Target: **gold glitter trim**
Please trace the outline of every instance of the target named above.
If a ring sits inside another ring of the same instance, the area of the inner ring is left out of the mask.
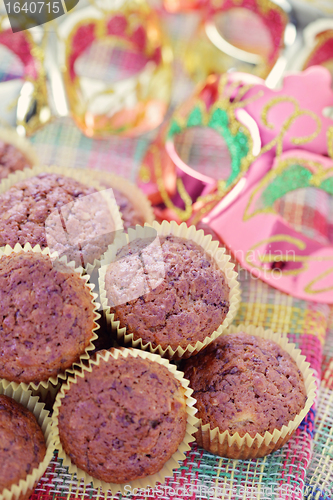
[[[283,276],[292,275],[297,276],[308,270],[309,266],[308,264],[312,262],[333,262],[333,257],[315,257],[304,255],[295,255],[294,252],[291,256],[287,254],[275,256],[273,255],[269,255],[257,256],[260,262],[268,264],[278,262],[295,262],[304,264],[298,269],[296,269],[287,271],[283,270]],[[290,236],[286,234],[279,234],[263,240],[257,243],[247,250],[245,261],[252,267],[264,272],[268,269],[254,263],[251,259],[255,250],[262,245],[268,245],[273,242],[281,241],[290,243],[296,246],[300,250],[304,251],[307,247],[306,243],[302,240]],[[333,290],[333,285],[328,287],[316,290],[313,290],[313,285],[333,272],[333,267],[332,267],[322,273],[312,280],[304,287],[304,291],[309,294],[314,294],[321,293]]]
[[[332,126],[328,128],[327,133],[327,147],[328,153],[331,159],[333,159],[333,126]]]
[[[306,250],[306,245],[304,241],[286,234],[278,234],[262,240],[251,247],[247,251],[245,257],[245,261],[252,267],[264,272],[267,271],[267,268],[256,264],[252,261],[250,257],[252,256],[256,249],[263,245],[269,245],[270,243],[277,242],[281,241],[290,243],[296,246],[300,250]],[[286,262],[292,261],[303,262],[311,259],[305,257],[303,260],[303,256],[295,257],[294,252],[292,256],[286,255],[288,254],[275,256],[274,255],[258,256],[258,260],[263,263]],[[308,269],[307,262],[306,264],[300,268],[295,270],[283,271],[283,275],[297,275]]]
[[[310,161],[304,158],[292,157],[279,162],[277,166],[272,170],[269,171],[262,180],[258,183],[256,188],[252,192],[244,212],[243,219],[245,221],[261,213],[277,213],[272,207],[260,208],[250,213],[250,207],[257,193],[261,191],[285,170],[291,165],[296,164],[302,166],[312,173],[312,178],[309,182],[314,186],[318,187],[324,179],[331,177],[333,173],[333,167],[325,170],[320,162]],[[315,170],[315,173],[311,172]]]
[[[272,149],[276,144],[276,156],[280,157],[283,151],[283,141],[284,137],[291,126],[300,116],[310,116],[316,122],[317,126],[315,132],[308,136],[298,137],[290,139],[293,144],[298,145],[310,142],[318,136],[322,127],[322,122],[316,114],[310,110],[300,109],[299,102],[294,97],[288,96],[277,96],[268,101],[263,108],[261,115],[262,122],[268,129],[274,129],[274,125],[268,122],[268,113],[272,108],[280,103],[287,102],[294,104],[294,111],[285,121],[282,126],[279,134],[270,142],[264,147],[262,149],[260,155]]]
[[[246,84],[248,85],[243,85],[243,86],[237,89],[237,94],[234,99],[234,102],[239,102],[242,98],[253,86],[254,85]],[[260,97],[264,95],[263,91],[259,91],[258,93],[258,97]],[[238,83],[239,85],[239,82],[235,82]]]
[[[140,167],[139,174],[139,179],[144,183],[148,183],[151,181],[151,177],[149,168],[145,165],[144,164]]]
[[[193,210],[192,205],[192,201],[187,192],[182,182],[178,182],[181,179],[177,179],[177,186],[180,190],[179,194],[181,198],[185,205],[185,211],[175,205],[172,201],[167,192],[165,188],[163,176],[159,149],[156,145],[152,145],[150,151],[154,158],[153,162],[155,175],[158,188],[162,197],[164,203],[166,207],[174,211],[177,215],[181,221],[185,221],[191,217]]]
[[[314,294],[327,292],[333,290],[333,285],[331,286],[316,290],[313,289],[313,285],[314,285],[330,274],[333,273],[333,267],[327,270],[319,275],[311,281],[305,286],[304,291],[309,294]]]

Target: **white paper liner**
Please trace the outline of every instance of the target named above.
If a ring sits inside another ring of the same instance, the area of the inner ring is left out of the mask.
[[[198,420],[195,416],[197,411],[194,406],[196,401],[191,396],[193,391],[188,387],[189,381],[183,378],[183,373],[177,370],[177,367],[159,356],[151,353],[134,349],[113,349],[106,351],[101,351],[96,354],[96,359],[89,359],[89,365],[82,364],[77,369],[69,370],[70,376],[57,395],[53,410],[52,420],[56,435],[55,447],[59,451],[58,455],[63,461],[63,465],[69,468],[69,472],[76,475],[79,480],[83,479],[85,485],[93,484],[94,488],[100,488],[105,493],[110,489],[113,495],[120,491],[122,494],[126,493],[125,486],[130,485],[132,489],[137,488],[141,488],[154,487],[157,482],[164,483],[166,477],[172,477],[175,469],[180,467],[179,461],[184,460],[186,451],[190,449],[189,443],[194,441],[193,434],[197,431]],[[91,476],[73,464],[63,449],[59,436],[58,425],[58,418],[61,401],[65,396],[65,392],[69,390],[71,385],[77,382],[77,377],[84,377],[86,371],[90,373],[93,369],[94,365],[99,365],[101,359],[107,361],[111,358],[118,359],[119,356],[147,359],[167,367],[168,369],[181,384],[185,391],[186,402],[187,422],[186,433],[183,441],[179,446],[177,450],[158,473],[148,476],[144,478],[122,484],[107,483]]]
[[[51,418],[49,412],[44,409],[44,404],[40,403],[37,397],[31,395],[31,391],[25,390],[22,385],[12,384],[6,382],[0,379],[0,393],[12,398],[17,402],[21,404],[32,412],[36,418],[43,432],[46,443],[46,453],[42,462],[25,479],[21,479],[18,484],[13,484],[10,489],[4,489],[0,495],[0,500],[15,500],[22,496],[32,494],[35,487],[39,480],[43,475],[53,456],[55,448],[54,444],[55,436],[55,432],[51,424]]]
[[[136,230],[129,229],[128,235],[122,234],[115,241],[113,245],[110,245],[101,263],[99,278],[100,300],[109,327],[117,330],[117,337],[119,342],[144,350],[148,350],[153,353],[157,353],[164,357],[176,360],[183,358],[187,358],[197,353],[222,334],[222,333],[232,322],[237,312],[240,300],[240,288],[237,279],[237,274],[234,270],[234,264],[230,263],[230,256],[225,253],[225,248],[219,246],[218,241],[212,241],[212,235],[205,236],[203,230],[196,230],[195,226],[188,227],[184,222],[180,225],[173,221],[171,222],[164,221],[160,224],[154,220],[152,225],[145,224],[144,227],[136,226]],[[105,278],[107,267],[114,259],[118,250],[129,242],[134,240],[151,236],[151,228],[155,229],[158,236],[163,236],[172,235],[189,240],[193,241],[203,248],[214,260],[218,266],[223,272],[230,289],[229,298],[229,310],[223,322],[215,332],[205,338],[203,342],[198,341],[195,345],[188,345],[185,350],[180,346],[175,350],[168,346],[165,350],[160,346],[153,347],[151,342],[145,344],[142,339],[133,340],[133,333],[126,334],[126,327],[120,327],[120,321],[114,321],[114,314],[110,313],[110,309],[106,295],[105,284]]]
[[[264,435],[257,434],[253,438],[247,433],[241,438],[238,433],[231,435],[228,430],[220,433],[218,427],[211,429],[209,424],[202,425],[201,419],[199,420],[200,426],[196,434],[196,440],[199,445],[211,453],[234,459],[249,459],[262,457],[269,454],[283,446],[290,438],[307,414],[315,401],[317,389],[317,383],[315,374],[300,349],[296,349],[295,344],[289,342],[287,337],[283,337],[269,329],[263,329],[262,327],[248,326],[241,324],[237,327],[233,326],[224,331],[222,335],[243,332],[247,334],[271,340],[280,345],[293,358],[297,365],[303,376],[307,395],[307,400],[305,406],[297,416],[287,425],[283,425],[282,430],[275,429],[273,433],[266,431]]]
[[[78,274],[83,281],[91,296],[91,302],[94,306],[94,322],[95,326],[92,330],[92,336],[88,345],[85,349],[85,351],[79,358],[76,364],[81,362],[83,360],[89,359],[89,352],[95,349],[93,343],[98,337],[96,332],[100,327],[96,321],[101,317],[98,311],[100,304],[95,302],[97,294],[93,293],[94,285],[88,283],[89,275],[83,273],[84,271],[82,267],[75,267],[74,261],[68,263],[66,255],[58,259],[56,252],[51,254],[49,248],[41,249],[39,244],[32,248],[30,243],[26,243],[23,248],[20,244],[16,244],[14,248],[11,248],[8,244],[5,248],[0,248],[0,260],[4,255],[8,256],[12,253],[27,252],[31,251],[35,253],[39,253],[43,255],[49,255],[52,261],[54,262],[58,261],[65,265]],[[54,397],[60,386],[60,381],[66,379],[66,372],[58,374],[56,377],[51,377],[47,380],[41,381],[37,384],[33,382],[19,384],[16,382],[2,380],[4,384],[10,384],[15,388],[22,386],[24,390],[32,390],[34,394],[38,394],[43,399],[51,392]]]

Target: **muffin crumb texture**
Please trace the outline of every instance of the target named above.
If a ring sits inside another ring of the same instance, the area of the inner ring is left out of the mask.
[[[74,464],[95,478],[108,482],[120,484],[157,473],[177,450],[185,435],[187,415],[184,389],[167,368],[151,360],[129,357],[110,358],[107,362],[101,359],[99,365],[93,366],[92,372],[85,372],[84,378],[77,377],[77,383],[72,383],[61,403],[59,410],[59,435],[63,448]]]
[[[0,495],[6,487],[10,489],[13,484],[18,484],[21,479],[25,479],[44,459],[46,452],[46,447],[44,435],[34,415],[26,408],[11,398],[0,394]]]
[[[146,244],[145,249],[141,240],[136,240],[127,247],[119,250],[117,261],[110,264],[106,272],[105,285],[107,296],[115,321],[120,321],[120,327],[126,327],[126,334],[132,333],[135,340],[142,338],[144,344],[151,342],[153,347],[160,345],[164,350],[169,346],[175,350],[180,346],[185,349],[189,344],[193,345],[211,335],[223,322],[229,310],[229,287],[222,271],[204,249],[192,241],[170,235],[166,237],[158,237],[162,252]],[[163,266],[163,276],[154,289],[151,285],[154,281],[150,277],[160,275]],[[117,297],[121,295],[125,297],[121,303],[117,303]],[[126,295],[130,299],[134,296],[133,300],[126,300]]]
[[[95,313],[91,293],[80,276],[70,268],[57,261],[52,263],[49,256],[29,251],[25,251],[4,256],[0,260],[0,377],[15,382],[40,382],[56,375],[72,365],[83,354],[93,335]]]
[[[11,144],[0,140],[0,180],[4,179],[10,174],[18,170],[22,170],[26,168],[30,168],[32,166],[29,160],[25,157],[21,151]]]
[[[59,256],[66,255],[68,261],[74,260],[77,266],[84,265],[88,262],[92,263],[104,253],[113,241],[115,225],[114,220],[106,201],[103,197],[95,188],[87,186],[70,177],[54,173],[42,173],[19,182],[0,195],[0,247],[9,244],[12,248],[17,243],[24,245],[29,242],[32,247],[38,244],[43,248],[49,247],[53,251],[57,251]]]
[[[114,188],[113,189],[114,196],[121,213],[125,231],[130,227],[134,227],[137,225],[142,225],[143,227],[145,221],[143,216],[134,206],[130,199],[122,192]]]
[[[211,429],[218,427],[221,433],[228,430],[231,435],[237,433],[242,437],[248,432],[252,438],[258,433],[262,435],[267,431],[272,432],[276,429],[280,430],[283,425],[288,425],[304,407],[307,398],[303,377],[295,362],[287,352],[282,349],[279,345],[272,341],[243,333],[223,335],[211,344],[202,352],[184,363],[185,378],[190,379],[190,387],[194,390],[193,397],[197,400],[198,418],[202,419],[202,424],[210,424]]]

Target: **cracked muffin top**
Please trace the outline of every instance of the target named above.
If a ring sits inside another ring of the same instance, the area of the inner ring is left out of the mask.
[[[49,256],[38,253],[21,251],[0,258],[0,378],[20,383],[39,382],[54,376],[68,368],[83,354],[93,335],[95,313],[90,292],[83,279],[69,267],[57,262],[52,262]]]
[[[119,484],[148,476],[158,472],[177,450],[185,435],[187,418],[185,391],[180,383],[166,367],[152,360],[129,356],[125,359],[121,354],[117,360],[110,356],[108,360],[100,359],[99,365],[92,365],[92,372],[85,371],[83,378],[77,376],[77,383],[72,383],[61,401],[58,418],[59,436],[64,450],[76,466],[95,478],[105,481]]]
[[[24,154],[18,149],[13,145],[2,140],[0,140],[0,180],[6,178],[10,174],[18,170],[22,170],[26,168],[31,168],[32,164]]]
[[[211,430],[218,426],[221,433],[227,430],[231,434],[237,433],[242,437],[248,432],[252,438],[258,433],[262,435],[267,431],[271,433],[276,429],[280,430],[283,425],[288,425],[304,407],[307,399],[303,377],[295,362],[287,352],[282,349],[279,345],[272,341],[242,333],[221,336],[204,350],[184,363],[183,367],[186,378],[190,380],[190,387],[194,390],[193,397],[197,400],[198,418],[202,419],[202,424],[210,424]]]
[[[197,341],[202,341],[213,333],[223,322],[229,310],[229,288],[224,275],[215,262],[205,250],[192,241],[171,235],[169,236],[156,238],[152,244],[145,240],[136,240],[118,251],[116,261],[108,265],[105,278],[106,295],[115,321],[120,321],[120,328],[126,327],[126,333],[132,333],[135,340],[141,338],[144,344],[151,342],[153,347],[159,345],[165,350],[169,345],[175,351],[179,346],[185,349],[190,344],[195,345]]]
[[[46,453],[46,447],[44,435],[35,417],[29,410],[19,403],[5,395],[0,395],[0,461],[1,465],[0,470],[0,495],[5,488],[10,489],[13,484],[18,484],[21,479],[26,479],[27,475],[31,474],[33,469],[37,468],[44,458]]]
[[[88,175],[97,181],[102,186],[106,189],[112,189],[115,200],[121,213],[124,231],[127,231],[129,227],[135,227],[137,224],[143,226],[145,222],[150,222],[146,220],[147,214],[147,205],[149,208],[149,203],[145,195],[138,186],[133,184],[126,179],[109,172],[110,171],[91,170]]]
[[[144,217],[134,206],[130,199],[122,192],[114,188],[113,189],[114,196],[121,213],[124,227],[125,230],[128,230],[129,227],[134,227],[137,225],[144,225],[145,221]]]
[[[33,246],[39,244],[41,248],[50,247],[53,251],[57,251],[60,256],[66,254],[68,261],[74,260],[77,266],[84,265],[88,262],[93,263],[95,258],[99,258],[113,241],[115,227],[112,215],[106,202],[96,189],[85,185],[72,178],[54,173],[42,173],[36,176],[28,178],[19,182],[0,195],[0,247],[8,244],[13,248],[17,242],[23,246],[28,242]]]

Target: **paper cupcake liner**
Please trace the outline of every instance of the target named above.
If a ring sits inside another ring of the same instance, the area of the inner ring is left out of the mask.
[[[122,344],[128,345],[155,353],[159,354],[163,357],[176,360],[189,357],[197,353],[222,334],[222,333],[232,322],[237,312],[240,300],[240,291],[239,284],[237,280],[237,274],[234,270],[234,264],[230,263],[230,256],[225,253],[225,248],[219,246],[218,241],[212,241],[211,235],[205,236],[203,230],[196,230],[195,226],[188,227],[184,222],[180,225],[173,221],[170,223],[164,220],[161,225],[155,221],[151,226],[147,224],[143,227],[137,226],[135,230],[129,230],[128,235],[123,234],[110,246],[103,259],[101,265],[99,280],[100,298],[101,303],[109,328],[116,330],[118,341]],[[148,233],[151,228],[155,229],[159,237],[162,236],[172,235],[193,241],[203,248],[214,260],[218,266],[223,272],[230,289],[229,298],[229,310],[222,324],[210,335],[205,338],[204,341],[198,341],[193,345],[188,345],[185,350],[180,346],[175,350],[170,346],[164,349],[161,346],[153,347],[152,342],[146,343],[141,339],[134,340],[134,335],[126,333],[126,327],[120,327],[120,322],[114,320],[114,314],[110,312],[110,307],[106,296],[105,283],[105,277],[108,264],[113,261],[118,250],[132,240],[148,237]]]
[[[32,167],[39,164],[39,160],[36,151],[28,140],[18,135],[15,129],[7,128],[0,127],[0,140],[4,142],[12,145],[22,153],[27,159],[31,163]]]
[[[300,349],[296,349],[295,344],[289,342],[287,338],[275,333],[271,330],[253,326],[254,325],[246,326],[241,324],[237,327],[233,326],[224,331],[222,335],[226,335],[240,332],[274,341],[279,345],[293,358],[297,365],[303,376],[307,395],[307,400],[305,406],[297,416],[280,430],[275,429],[273,433],[266,431],[264,435],[258,433],[252,438],[247,432],[242,438],[238,433],[230,434],[227,430],[221,433],[218,427],[211,429],[209,424],[202,425],[202,419],[199,420],[200,425],[196,435],[196,440],[199,446],[214,454],[234,459],[246,459],[259,458],[269,454],[279,449],[289,440],[309,411],[315,401],[317,389],[317,383],[314,371],[310,368],[310,364],[306,361],[306,357],[302,355]]]
[[[67,383],[63,385],[57,396],[53,409],[52,420],[56,435],[55,446],[58,451],[58,455],[63,461],[63,465],[69,468],[69,473],[76,474],[78,481],[83,480],[85,485],[93,483],[94,488],[99,488],[105,493],[110,489],[113,495],[120,491],[124,495],[126,492],[125,487],[130,485],[132,489],[141,488],[154,487],[157,482],[164,483],[166,477],[172,477],[174,470],[180,467],[179,461],[185,460],[185,452],[190,449],[189,443],[194,441],[193,434],[197,431],[198,420],[195,416],[197,411],[194,406],[196,401],[191,396],[193,391],[188,387],[189,381],[183,378],[183,373],[177,370],[175,365],[170,364],[168,360],[164,359],[157,355],[146,352],[133,349],[125,349],[124,348],[98,352],[95,359],[90,359],[88,366],[83,364],[77,369],[67,371],[72,375],[68,379]],[[118,359],[120,355],[126,358],[129,356],[136,358],[148,359],[166,367],[181,384],[185,391],[186,402],[187,422],[186,433],[183,441],[179,446],[177,450],[158,473],[136,480],[121,484],[111,483],[107,483],[91,476],[75,465],[65,452],[60,441],[58,426],[58,418],[61,401],[65,396],[71,385],[77,383],[77,377],[84,377],[85,372],[92,372],[94,365],[99,365],[100,360],[108,361],[111,358]]]
[[[152,207],[150,202],[143,192],[135,185],[126,179],[110,172],[97,170],[88,169],[86,172],[89,177],[104,186],[116,189],[126,196],[130,201],[134,207],[142,216],[145,222],[152,224],[155,219]]]
[[[68,263],[65,255],[58,259],[56,252],[51,255],[49,248],[41,249],[39,244],[32,248],[30,243],[26,243],[24,247],[17,243],[13,249],[8,245],[0,250],[0,260],[3,256],[7,256],[13,253],[18,253],[22,251],[26,252],[30,251],[44,255],[49,255],[53,262],[60,262],[65,265],[78,274],[83,281],[91,296],[91,302],[94,306],[94,313],[95,317],[94,322],[95,326],[92,330],[92,336],[89,343],[84,352],[74,364],[74,365],[79,364],[84,360],[89,359],[89,352],[95,349],[93,342],[98,338],[96,332],[100,327],[97,322],[101,315],[97,312],[100,306],[95,300],[98,294],[93,293],[94,285],[88,283],[89,275],[83,273],[83,267],[75,267],[75,263],[73,261]],[[41,399],[45,401],[46,396],[50,397],[55,396],[60,386],[61,381],[67,379],[66,371],[48,379],[47,380],[41,381],[37,384],[33,382],[27,383],[23,382],[19,384],[19,383],[8,380],[3,380],[3,383],[11,385],[15,388],[21,385],[24,390],[32,390],[34,395],[38,395]]]
[[[53,406],[56,396],[59,391],[64,380],[64,377],[58,375],[58,379],[56,385],[52,384],[51,380],[48,380],[48,385],[45,387],[40,383],[35,390],[35,385],[21,383],[20,385],[25,387],[29,385],[29,390],[31,391],[33,396],[37,396],[41,402],[45,404],[45,408],[50,411],[52,411]],[[96,338],[93,339],[96,340]],[[11,383],[14,384],[16,383]]]
[[[12,398],[17,402],[21,404],[32,412],[36,418],[43,432],[46,443],[46,453],[43,460],[25,479],[21,479],[18,484],[13,484],[10,489],[4,489],[0,495],[0,500],[15,500],[21,498],[27,498],[33,491],[38,482],[46,470],[48,465],[52,459],[55,448],[54,444],[55,436],[55,432],[52,426],[51,418],[48,411],[44,410],[44,404],[39,402],[37,397],[31,395],[31,391],[27,391],[23,387],[12,384],[8,384],[6,381],[0,380],[0,393]]]

